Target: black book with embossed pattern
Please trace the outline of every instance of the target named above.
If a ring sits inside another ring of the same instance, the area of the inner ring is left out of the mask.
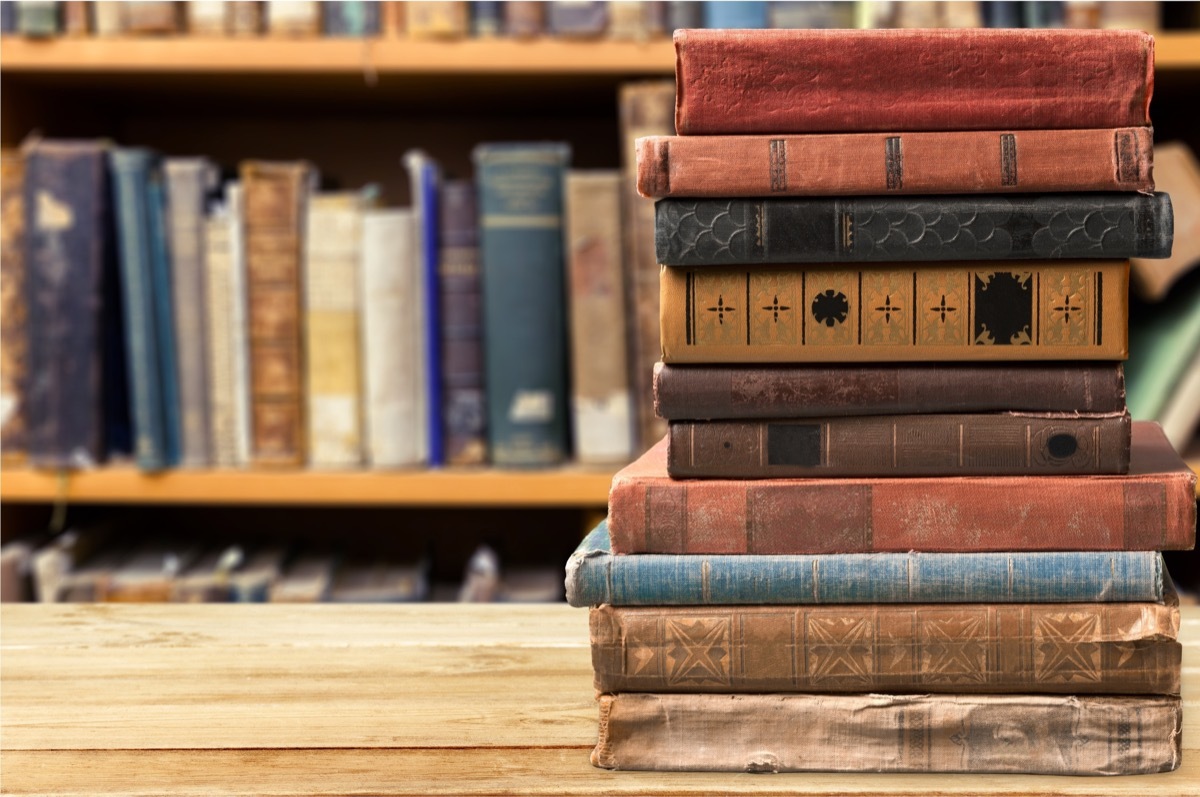
[[[838,197],[750,199],[664,199],[656,203],[656,251],[660,264],[686,266],[806,263],[1091,258],[1166,258],[1171,252],[1174,219],[1168,194],[1091,193],[1071,194],[942,196],[935,199],[906,197]]]

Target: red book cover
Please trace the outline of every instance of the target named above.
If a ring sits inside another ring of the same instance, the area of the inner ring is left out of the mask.
[[[835,132],[1111,128],[1147,125],[1153,85],[1154,41],[1147,33],[1129,30],[960,29],[892,30],[688,30],[676,31],[676,126],[678,135]]]
[[[613,553],[810,554],[917,551],[922,552],[1173,550],[1193,548],[1196,525],[1196,476],[1171,447],[1157,423],[1134,422],[1129,470],[1126,475],[922,477],[734,480],[730,479],[673,480],[666,474],[666,439],[615,476],[610,494],[608,523]]]

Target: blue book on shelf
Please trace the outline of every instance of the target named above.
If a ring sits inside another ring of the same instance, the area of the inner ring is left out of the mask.
[[[704,28],[750,29],[768,28],[768,3],[764,1],[750,0],[743,2],[723,0],[711,0],[704,3]]]
[[[138,466],[145,471],[158,471],[168,466],[159,348],[160,342],[155,305],[148,189],[150,172],[157,160],[150,151],[139,148],[118,148],[109,153],[116,224],[116,234],[125,318],[125,341],[129,380],[129,391],[134,429],[134,452]]]
[[[17,32],[16,5],[15,0],[0,0],[0,33],[5,34],[13,34]]]
[[[569,146],[561,143],[481,144],[473,152],[479,196],[480,244],[484,330],[485,389],[488,408],[488,447],[493,464],[502,467],[539,467],[563,462],[568,452],[566,319],[564,306],[563,177],[570,158]]]
[[[365,37],[379,35],[379,11],[380,3],[360,0],[343,0],[339,2],[326,2],[322,4],[323,30],[326,36]]]
[[[981,5],[982,15],[986,26],[990,28],[1023,28],[1023,16],[1024,12],[1023,3],[1018,0],[986,0]]]
[[[472,35],[477,37],[496,36],[501,34],[503,27],[503,3],[498,0],[474,0],[470,5],[470,14]]]
[[[428,464],[435,467],[445,465],[442,397],[441,314],[440,310],[441,294],[439,274],[439,199],[441,175],[439,165],[425,153],[419,150],[410,150],[404,157],[408,169],[413,210],[416,228],[417,268],[421,275],[423,311],[424,357],[424,375],[426,383],[426,418],[428,441]]]
[[[166,193],[161,174],[150,172],[147,188],[147,214],[150,238],[152,298],[158,342],[158,357],[164,421],[164,449],[167,467],[178,465],[182,451],[181,413],[174,326],[172,280],[166,216]]]
[[[566,595],[571,606],[635,605],[942,603],[1091,602],[1163,601],[1165,567],[1158,552],[897,553],[816,555],[759,555],[611,554],[606,522],[600,522],[571,556],[566,567]]]

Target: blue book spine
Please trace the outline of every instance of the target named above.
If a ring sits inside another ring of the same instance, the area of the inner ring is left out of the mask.
[[[0,33],[5,34],[13,34],[17,32],[17,17],[15,0],[0,0]]]
[[[323,2],[322,7],[322,24],[324,34],[328,36],[363,37],[377,34],[379,29],[378,3],[359,0],[344,0],[340,2]]]
[[[139,468],[148,471],[162,470],[167,464],[158,346],[159,338],[155,321],[149,218],[147,195],[149,172],[154,162],[153,155],[145,149],[125,148],[110,152],[110,164],[113,176],[113,203],[116,210],[116,229],[125,319],[125,337],[129,382],[135,437],[135,455]]]
[[[159,175],[151,172],[147,187],[147,215],[150,238],[152,298],[158,344],[159,371],[163,412],[165,461],[168,467],[178,464],[182,453],[181,428],[181,410],[176,359],[171,272],[165,213],[165,188]]]
[[[602,522],[582,543],[567,563],[566,592],[571,606],[614,605],[686,605],[928,603],[1103,602],[1162,601],[1164,568],[1159,552],[1123,552],[979,553],[966,554],[910,553],[814,555],[725,555],[611,554],[606,522]]]
[[[758,29],[768,27],[768,3],[764,1],[750,0],[743,2],[724,0],[711,0],[704,4],[704,27],[709,28],[744,29]]]
[[[473,151],[479,195],[484,333],[485,380],[488,408],[488,438],[493,464],[503,467],[538,467],[562,462],[568,454],[567,383],[563,232],[563,177],[571,156],[567,144],[542,143],[538,144],[483,144]]]
[[[982,4],[982,14],[986,26],[990,28],[1021,28],[1023,11],[1022,4],[1019,0],[986,0]]]
[[[1060,28],[1064,26],[1065,14],[1065,6],[1063,0],[1029,0],[1023,3],[1024,28]]]
[[[503,30],[503,3],[495,0],[474,0],[470,6],[472,36],[498,36]]]
[[[439,200],[441,178],[439,166],[425,152],[413,150],[405,154],[404,161],[408,169],[417,236],[417,268],[421,275],[421,298],[423,313],[423,375],[425,382],[426,416],[425,420],[428,443],[428,464],[435,467],[445,464],[442,398],[441,291],[439,272],[440,249]]]
[[[29,146],[26,155],[26,174],[24,190],[26,277],[25,291],[29,334],[27,398],[28,451],[31,462],[38,467],[63,468],[87,467],[100,463],[105,455],[104,318],[105,260],[107,229],[106,147],[102,142],[39,141]]]

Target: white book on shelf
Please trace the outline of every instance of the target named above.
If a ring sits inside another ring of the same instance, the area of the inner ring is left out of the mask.
[[[427,430],[423,408],[425,397],[422,326],[414,322],[417,307],[422,301],[417,263],[414,257],[414,214],[408,209],[366,210],[363,217],[362,308],[363,394],[364,398],[367,460],[373,467],[394,467],[425,463],[428,449]]]

